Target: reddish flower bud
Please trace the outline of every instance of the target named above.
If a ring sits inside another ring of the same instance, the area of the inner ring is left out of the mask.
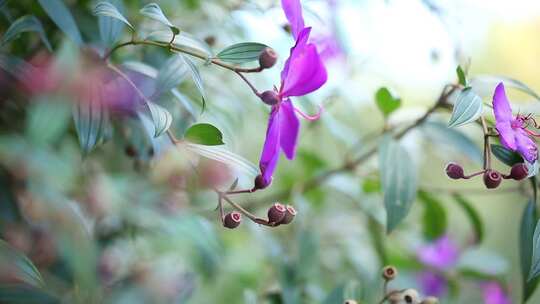
[[[445,171],[446,171],[447,176],[452,179],[459,179],[464,178],[464,171],[461,165],[460,165],[456,163],[449,163],[446,167]]]
[[[497,188],[500,184],[502,180],[502,176],[498,171],[492,170],[488,170],[484,173],[483,178],[485,186],[489,189]]]
[[[275,203],[269,209],[267,214],[268,216],[268,221],[271,223],[277,223],[282,221],[285,216],[287,212],[287,210],[285,206],[279,203]]]
[[[516,180],[521,180],[527,177],[529,172],[527,166],[523,163],[519,163],[512,166],[511,171],[509,177]]]
[[[239,226],[241,222],[242,218],[241,214],[239,212],[233,211],[233,212],[226,214],[224,218],[224,227],[231,229],[233,229]]]
[[[266,183],[263,178],[262,175],[258,174],[256,178],[255,177],[253,191],[260,190],[264,189],[269,186],[269,183]]]
[[[280,99],[278,93],[272,90],[266,90],[268,91],[264,91],[260,96],[261,99],[265,104],[273,106],[274,105],[278,103],[279,103]]]
[[[259,56],[259,64],[262,69],[267,69],[273,67],[277,61],[278,56],[276,52],[271,48],[268,47],[264,49],[263,50]]]
[[[281,221],[280,220],[279,224],[288,224],[293,221],[294,218],[297,213],[295,209],[292,206],[288,205],[286,207],[286,211],[285,215]]]
[[[385,280],[389,281],[395,279],[397,275],[397,269],[393,266],[387,266],[383,268],[383,270],[382,275]]]

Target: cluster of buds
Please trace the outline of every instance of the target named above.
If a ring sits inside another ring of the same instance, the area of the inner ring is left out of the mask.
[[[446,167],[445,171],[448,177],[452,179],[469,179],[475,176],[483,175],[483,180],[486,188],[491,189],[497,188],[501,183],[503,179],[508,179],[521,180],[525,179],[528,175],[528,168],[524,163],[520,163],[513,165],[511,169],[509,174],[502,174],[496,170],[492,169],[487,169],[467,175],[465,175],[464,171],[462,166],[456,163],[449,163]]]
[[[292,222],[297,213],[294,207],[290,205],[284,205],[279,203],[275,203],[268,209],[267,214],[268,218],[264,224],[268,226],[276,227],[276,226],[288,224]],[[233,229],[239,226],[242,220],[242,213],[234,211],[225,215],[223,219],[223,224],[225,228]]]
[[[434,297],[428,297],[421,299],[419,293],[414,289],[392,290],[394,291],[387,292],[386,288],[389,282],[393,280],[397,277],[398,273],[397,269],[393,266],[385,266],[382,271],[382,277],[385,282],[385,295],[384,299],[380,303],[386,302],[392,304],[435,304],[439,303],[438,299]]]

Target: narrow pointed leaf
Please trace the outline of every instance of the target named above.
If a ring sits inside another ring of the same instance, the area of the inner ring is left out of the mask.
[[[528,280],[526,281],[530,281],[534,279],[540,275],[540,220],[538,220],[535,227],[533,235],[532,250],[532,254],[531,265],[529,273]]]
[[[60,29],[75,43],[80,47],[83,43],[82,38],[78,27],[71,13],[62,0],[38,0],[38,1],[47,14]]]
[[[53,51],[51,45],[47,38],[42,25],[40,21],[35,16],[31,15],[28,15],[21,17],[14,21],[7,30],[2,37],[2,44],[5,44],[16,38],[20,34],[26,32],[35,32],[39,34],[40,38],[43,42],[49,51]]]
[[[436,146],[441,148],[441,150],[446,152],[449,148],[456,152],[459,152],[473,161],[481,164],[483,160],[483,153],[474,141],[463,133],[456,129],[448,128],[445,123],[429,121],[422,124],[422,129],[430,140],[434,142],[444,144]]]
[[[476,210],[470,202],[460,195],[456,194],[454,198],[460,207],[462,208],[469,220],[473,229],[475,238],[475,243],[479,244],[483,241],[484,235],[484,227],[483,222],[480,216]]]
[[[174,55],[167,60],[163,66],[159,71],[156,80],[156,90],[155,95],[159,95],[165,92],[167,92],[179,85],[188,75],[190,69],[188,65],[184,59],[182,55]]]
[[[111,46],[118,41],[121,35],[125,25],[124,21],[121,21],[116,18],[104,15],[100,15],[98,18],[98,25],[101,39],[105,46]],[[122,0],[108,0],[109,3],[117,8],[118,12],[122,14],[124,8]]]
[[[108,2],[103,2],[103,1],[98,3],[95,7],[93,11],[93,14],[97,16],[104,16],[114,18],[121,21],[125,24],[129,26],[133,31],[135,29],[134,28],[129,22],[112,3]]]
[[[471,88],[466,88],[460,92],[455,103],[452,115],[448,125],[450,127],[456,127],[461,126],[474,121],[479,118],[482,112],[482,100]]]
[[[421,190],[417,192],[419,200],[423,203],[424,207],[424,211],[422,219],[424,236],[429,240],[434,240],[440,237],[446,233],[447,225],[447,219],[446,212],[440,201],[436,199],[433,195],[427,192]]]
[[[538,284],[538,279],[530,280],[529,279],[531,269],[533,253],[533,240],[535,228],[535,225],[538,219],[537,217],[535,205],[533,199],[527,203],[527,204],[522,214],[520,226],[519,245],[520,264],[522,280],[522,303],[525,303],[534,292]]]
[[[186,140],[192,143],[211,146],[220,145],[224,144],[223,140],[223,136],[220,130],[214,126],[210,124],[204,123],[199,123],[201,124],[196,124],[190,127],[186,132],[184,136]]]
[[[269,46],[261,43],[251,42],[245,42],[232,45],[219,52],[216,57],[223,61],[227,62],[240,64],[250,62],[257,61],[263,49]]]
[[[155,128],[154,137],[158,137],[164,133],[170,128],[172,121],[172,116],[168,110],[161,106],[155,103],[151,102],[147,102],[148,109]]]
[[[146,5],[140,10],[141,14],[152,19],[157,21],[169,27],[174,34],[177,35],[180,33],[180,30],[170,22],[161,9],[157,3],[150,3]]]
[[[31,286],[38,287],[43,287],[44,283],[40,273],[34,265],[27,257],[10,246],[9,244],[2,240],[0,240],[0,268],[4,271],[9,271],[13,275],[19,280]]]
[[[462,68],[462,67],[458,65],[457,69],[456,67],[456,72],[458,79],[458,83],[463,86],[466,87],[467,85],[467,81],[465,73]]]
[[[218,161],[232,167],[240,170],[245,173],[250,177],[254,177],[259,174],[259,170],[257,166],[252,163],[241,156],[230,151],[224,146],[210,146],[188,143],[187,142],[186,146],[189,150],[204,157]]]
[[[206,99],[206,94],[205,92],[202,78],[198,69],[194,62],[189,58],[185,56],[183,56],[186,63],[191,73],[192,78],[197,88],[197,89],[201,95],[203,104],[203,108],[205,107]]]
[[[487,83],[491,83],[495,85],[501,82],[505,83],[505,86],[514,88],[527,94],[539,101],[540,101],[540,96],[532,89],[524,83],[518,80],[508,77],[502,76],[483,75],[474,77],[474,81],[482,82]]]
[[[509,166],[512,166],[518,163],[522,163],[523,162],[523,158],[517,153],[508,149],[503,146],[495,144],[491,144],[491,150],[492,152],[500,161]]]
[[[105,108],[102,102],[103,92],[100,86],[92,86],[88,89],[87,98],[80,100],[74,106],[73,114],[76,128],[78,134],[80,146],[85,154],[89,153],[99,142],[101,140],[108,116]]]
[[[401,221],[406,217],[409,212],[416,195],[417,185],[417,173],[410,157],[405,149],[396,141],[390,137],[386,137],[382,141],[379,147],[379,166],[381,173],[381,182],[387,215],[387,232],[389,233],[394,230]]]

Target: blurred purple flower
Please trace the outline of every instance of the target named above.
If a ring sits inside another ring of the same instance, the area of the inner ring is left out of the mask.
[[[432,267],[438,270],[446,270],[452,267],[456,264],[459,257],[459,249],[455,243],[446,235],[438,239],[434,242],[428,245],[422,246],[418,249],[417,254],[418,259],[425,265]]]
[[[529,136],[540,136],[527,129],[528,123],[532,118],[518,114],[515,118],[513,118],[511,108],[505,92],[504,83],[499,83],[495,90],[493,98],[493,106],[496,122],[496,128],[499,133],[499,137],[502,145],[511,150],[516,151],[526,160],[530,163],[534,163],[538,158],[538,153],[536,144]]]
[[[327,75],[325,67],[315,45],[308,42],[311,30],[310,26],[305,28],[301,5],[299,0],[282,0],[282,6],[291,28],[291,32],[296,41],[295,47],[293,47],[281,73],[281,83],[278,93],[279,102],[273,106],[269,118],[265,141],[259,165],[261,170],[263,187],[268,186],[271,182],[273,173],[276,167],[281,148],[288,159],[293,159],[295,155],[299,129],[299,122],[296,112],[308,120],[318,119],[320,113],[314,116],[308,116],[294,107],[289,97],[306,95],[320,88],[327,81]]]
[[[482,284],[483,296],[484,304],[511,304],[512,302],[509,296],[503,288],[498,282],[493,281],[486,283]]]
[[[445,277],[441,275],[434,272],[429,271],[425,271],[418,274],[417,278],[422,291],[425,295],[437,297],[441,297],[447,293],[448,283]]]

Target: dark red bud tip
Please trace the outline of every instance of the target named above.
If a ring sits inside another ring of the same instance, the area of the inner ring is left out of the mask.
[[[233,212],[226,214],[224,220],[224,227],[231,229],[233,229],[239,226],[242,220],[242,216],[239,212],[233,211]]]
[[[261,99],[265,104],[273,106],[274,105],[278,103],[280,99],[278,93],[274,91],[270,90],[266,91],[264,91],[260,96]]]
[[[527,166],[523,163],[519,163],[512,166],[510,174],[510,178],[517,180],[521,180],[527,177],[529,172]]]
[[[502,176],[498,171],[492,170],[488,170],[484,173],[483,178],[485,186],[489,189],[497,188],[500,184],[502,180]]]
[[[279,223],[280,224],[288,224],[292,222],[297,213],[293,206],[287,205],[286,208],[285,216],[283,218]]]
[[[445,171],[446,171],[447,176],[452,179],[459,179],[464,178],[464,171],[460,164],[454,163],[449,163],[446,167]]]
[[[261,190],[266,188],[271,184],[265,182],[263,177],[259,173],[255,179],[254,182],[254,186],[252,190],[253,191]]]
[[[271,48],[267,47],[267,48],[263,49],[259,56],[259,64],[262,69],[267,69],[273,67],[277,61],[278,56],[276,52]]]
[[[395,279],[397,275],[397,269],[393,266],[387,266],[383,268],[383,272],[382,275],[385,280],[389,281]]]
[[[271,223],[277,223],[282,221],[286,214],[287,210],[285,206],[279,203],[274,203],[268,210],[268,214],[267,212],[268,217],[268,221]]]

